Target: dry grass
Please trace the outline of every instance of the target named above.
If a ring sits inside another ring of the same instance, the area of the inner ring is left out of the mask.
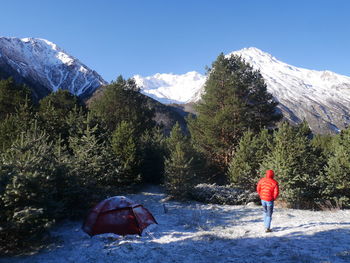
[[[324,200],[326,201],[318,202],[317,203],[317,204],[320,210],[325,211],[330,211],[335,212],[340,210],[342,206],[342,205],[341,201],[332,202],[329,200]]]

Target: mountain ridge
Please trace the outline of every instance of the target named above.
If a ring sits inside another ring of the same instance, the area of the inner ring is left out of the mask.
[[[305,119],[309,124],[312,130],[317,133],[337,133],[342,129],[346,128],[350,123],[350,77],[345,76],[332,72],[328,70],[322,71],[311,70],[290,65],[279,60],[268,53],[264,52],[257,48],[251,47],[232,52],[226,55],[228,57],[232,55],[239,56],[252,66],[255,70],[259,70],[263,77],[267,86],[267,89],[280,104],[278,106],[287,120],[293,124],[297,124],[301,122]],[[150,94],[156,99],[162,102],[167,101],[174,101],[176,103],[190,103],[197,102],[204,91],[205,76],[198,74],[197,78],[199,81],[187,89],[193,92],[187,99],[182,101],[177,97],[171,97],[170,95],[175,93],[176,74],[172,74],[173,78],[172,82],[168,82],[162,77],[167,74],[159,74],[154,78],[151,76],[145,77],[148,81],[143,81],[144,77],[138,76],[138,83],[145,94]],[[159,81],[163,81],[162,92],[157,92],[159,91],[156,85]],[[181,80],[186,85],[191,85],[190,81]],[[181,86],[180,92],[186,91],[186,86]],[[178,77],[184,79],[187,74],[183,74]]]
[[[68,90],[72,93],[79,96],[86,97],[90,95],[99,87],[108,83],[97,73],[85,65],[76,58],[68,54],[61,48],[55,44],[45,39],[37,38],[28,38],[0,37],[0,67],[5,74],[14,77],[22,82],[36,83],[37,85],[42,87],[41,91],[35,95],[39,98],[44,96],[53,91],[60,89]]]
[[[305,119],[315,133],[337,133],[350,125],[350,77],[338,74],[328,70],[322,71],[311,70],[290,65],[279,60],[270,54],[253,47],[231,52],[225,56],[235,55],[240,56],[256,70],[259,70],[265,81],[268,90],[279,103],[279,109],[287,120],[293,124],[297,124]],[[87,100],[101,87],[108,84],[97,72],[89,68],[73,56],[67,54],[64,50],[48,40],[37,38],[20,38],[0,37],[0,78],[13,77],[17,82],[24,83],[31,87],[37,100],[58,89],[64,89]],[[204,91],[206,76],[195,71],[191,71],[184,74],[160,73],[145,77],[136,74],[134,78],[142,93],[164,104],[192,104],[199,101]]]

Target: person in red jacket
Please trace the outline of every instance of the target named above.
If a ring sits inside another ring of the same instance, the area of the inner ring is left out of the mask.
[[[271,227],[270,229],[271,223],[273,210],[274,206],[274,202],[277,198],[279,194],[279,189],[277,181],[274,180],[274,171],[272,170],[267,170],[266,173],[266,177],[265,177],[261,179],[260,180],[257,185],[257,191],[260,197],[263,208],[264,214],[264,223],[266,231],[267,232],[271,232]]]

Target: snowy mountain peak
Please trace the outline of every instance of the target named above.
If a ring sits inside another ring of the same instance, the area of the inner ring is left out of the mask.
[[[260,71],[266,83],[268,92],[270,92],[279,103],[279,108],[283,113],[286,119],[293,123],[299,123],[303,120],[306,119],[313,130],[320,133],[331,132],[336,132],[350,125],[350,77],[340,75],[330,71],[319,71],[296,67],[280,61],[268,53],[254,47],[250,47],[229,53],[225,56],[237,55],[241,57],[255,69]],[[181,103],[195,102],[199,100],[204,91],[204,85],[206,77],[196,72],[190,72],[182,75],[166,74],[158,74],[147,77],[135,76],[137,83],[141,88],[144,93],[164,103],[174,102]]]
[[[229,54],[227,55],[236,54],[250,54],[251,56],[255,56],[255,57],[259,56],[264,57],[268,57],[272,58],[274,57],[270,54],[259,49],[255,47],[250,47],[248,48],[244,48],[240,50],[232,52]]]
[[[206,77],[195,71],[192,71],[185,74],[179,75],[168,73],[162,74],[158,73],[152,76],[147,77],[143,77],[139,75],[135,75],[134,78],[137,85],[141,87],[143,93],[163,103],[185,103],[200,99],[200,96],[199,92],[201,91],[206,79]]]
[[[15,41],[21,41],[25,43],[30,43],[32,45],[39,44],[46,45],[50,46],[51,49],[56,50],[62,51],[57,45],[52,42],[49,41],[45,39],[37,38],[20,38],[22,39],[16,38],[10,38],[13,39]]]
[[[292,69],[297,71],[299,69],[296,67],[292,66],[280,61],[276,58],[270,54],[259,49],[254,47],[249,47],[251,48],[244,48],[240,50],[229,53],[229,54],[225,56],[228,57],[232,55],[236,55],[242,57],[246,62],[250,64],[256,69],[256,67],[261,67],[264,65],[274,63],[287,68]]]
[[[100,86],[106,84],[102,77],[75,58],[71,56],[55,44],[45,39],[35,38],[28,38],[0,37],[0,66],[10,73],[11,70],[19,74],[22,78],[28,79],[32,82],[37,83],[44,87],[49,91],[55,91],[60,88],[68,90],[77,95],[83,95],[90,94]]]
[[[45,39],[35,38],[12,38],[2,37],[0,40],[3,43],[7,42],[6,46],[14,51],[19,52],[24,55],[26,59],[36,59],[41,57],[36,56],[36,53],[44,51],[46,55],[50,55],[51,62],[58,64],[58,63],[62,63],[70,65],[73,64],[76,59],[69,55],[62,49],[55,44]]]
[[[282,111],[286,119],[294,123],[298,123],[305,119],[309,122],[314,131],[323,132],[326,130],[333,132],[337,132],[350,124],[350,78],[330,71],[319,71],[296,67],[280,61],[269,54],[255,48],[244,49],[230,53],[240,56],[255,69],[260,71],[267,85],[267,89],[280,103],[279,107]]]

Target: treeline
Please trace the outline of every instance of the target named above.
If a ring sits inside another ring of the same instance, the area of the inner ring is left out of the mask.
[[[193,198],[193,188],[200,183],[215,183],[253,192],[257,182],[267,169],[274,169],[281,188],[281,201],[290,207],[303,208],[316,208],[322,206],[350,207],[350,130],[345,130],[334,136],[314,136],[305,122],[295,128],[282,121],[282,116],[276,108],[278,104],[268,92],[261,74],[237,56],[225,57],[222,53],[208,70],[208,76],[202,100],[194,106],[198,116],[191,115],[187,118],[188,132],[184,133],[178,124],[174,126],[170,134],[166,137],[161,127],[154,122],[154,113],[133,80],[126,80],[121,77],[105,87],[94,97],[87,107],[75,96],[66,91],[60,90],[44,98],[36,105],[31,102],[29,89],[10,80],[0,80],[0,251],[4,252],[39,242],[48,228],[57,220],[81,217],[95,204],[103,198],[124,192],[136,185],[147,183],[163,184],[168,193],[176,198]]]
[[[166,162],[166,173],[170,173],[166,179],[183,175],[181,180],[176,180],[179,187],[175,188],[173,182],[169,188],[174,194],[191,196],[194,184],[190,184],[191,180],[198,178],[200,182],[207,182],[225,184],[244,191],[255,192],[255,188],[258,181],[269,168],[274,170],[281,189],[279,201],[292,208],[322,209],[327,208],[350,208],[350,127],[337,135],[313,135],[306,121],[295,127],[283,121],[281,115],[276,107],[278,104],[266,90],[266,86],[260,73],[247,64],[238,56],[225,57],[222,53],[208,71],[208,78],[205,85],[205,91],[201,101],[196,105],[195,109],[198,114],[197,118],[187,118],[190,136],[177,139],[180,141],[171,153],[173,167]]]
[[[255,134],[249,131],[244,134],[237,148],[236,154],[230,165],[228,174],[232,183],[236,186],[241,188],[254,190],[257,182],[267,169],[273,169],[276,173],[276,177],[281,187],[280,199],[287,207],[296,208],[326,209],[337,208],[346,208],[350,207],[350,147],[350,129],[344,130],[340,134],[332,136],[322,135],[313,136],[306,122],[305,122],[294,128],[287,123],[280,123],[277,129],[272,132],[265,129],[259,133]]]
[[[135,185],[148,182],[161,183],[164,172],[164,157],[166,153],[165,139],[161,129],[153,120],[154,111],[147,106],[145,97],[140,93],[133,80],[125,80],[120,76],[116,81],[105,87],[98,97],[94,98],[88,108],[75,96],[64,90],[59,90],[42,99],[37,105],[32,103],[29,89],[22,85],[18,85],[11,79],[0,81],[0,227],[0,251],[4,252],[40,243],[44,233],[55,221],[67,218],[77,218],[85,215],[92,206],[104,198],[129,191]]]

